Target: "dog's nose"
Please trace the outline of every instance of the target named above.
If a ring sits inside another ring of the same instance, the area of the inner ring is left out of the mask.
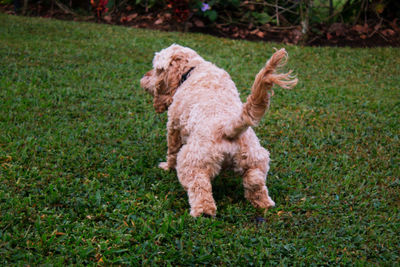
[[[153,70],[151,70],[149,71],[144,75],[147,76],[152,76]]]

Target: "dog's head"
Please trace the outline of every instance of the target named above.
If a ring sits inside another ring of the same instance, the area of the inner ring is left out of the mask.
[[[166,48],[155,54],[153,61],[153,69],[146,73],[142,78],[140,82],[142,88],[143,88],[153,96],[153,105],[157,113],[161,113],[168,109],[169,105],[172,103],[174,94],[179,86],[182,79],[185,74],[202,61],[202,59],[194,50],[174,44],[167,48]]]

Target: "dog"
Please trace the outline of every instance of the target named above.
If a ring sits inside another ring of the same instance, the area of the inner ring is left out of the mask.
[[[165,170],[176,169],[178,178],[188,195],[191,216],[196,217],[202,215],[215,216],[217,208],[213,198],[211,181],[220,171],[222,167],[229,166],[242,175],[246,198],[257,208],[267,209],[276,205],[270,197],[265,183],[270,161],[269,152],[260,145],[259,141],[251,127],[257,125],[269,107],[270,99],[273,94],[272,88],[274,84],[287,89],[294,87],[298,80],[290,75],[292,71],[285,73],[276,73],[277,69],[286,64],[288,56],[284,48],[275,52],[256,76],[251,92],[244,104],[240,100],[238,91],[229,74],[224,70],[205,60],[192,49],[175,44],[155,54],[153,61],[153,68],[142,77],[140,83],[142,87],[153,96],[153,105],[156,112],[161,113],[168,110],[167,135],[167,141],[168,149],[166,162],[159,163],[159,167]]]

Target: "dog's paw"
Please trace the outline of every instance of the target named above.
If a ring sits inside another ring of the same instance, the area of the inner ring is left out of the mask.
[[[275,203],[269,196],[265,196],[265,197],[254,199],[249,199],[253,205],[254,207],[263,209],[267,209],[271,208],[275,206]]]
[[[198,217],[202,215],[205,216],[215,217],[216,215],[217,208],[214,202],[211,203],[205,203],[201,206],[193,207],[191,207],[190,215],[193,217]]]
[[[167,162],[162,162],[157,166],[160,168],[166,171],[169,171],[170,169]]]
[[[190,211],[190,215],[195,218],[200,217],[200,216],[212,218],[216,217],[216,210],[209,210],[197,209],[193,209]]]

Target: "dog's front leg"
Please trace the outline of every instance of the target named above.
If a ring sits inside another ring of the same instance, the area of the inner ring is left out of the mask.
[[[175,168],[176,164],[177,155],[182,145],[180,134],[180,131],[176,129],[171,129],[169,126],[168,131],[168,135],[167,140],[168,146],[167,157],[167,161],[165,162],[160,162],[159,167],[167,171]]]

